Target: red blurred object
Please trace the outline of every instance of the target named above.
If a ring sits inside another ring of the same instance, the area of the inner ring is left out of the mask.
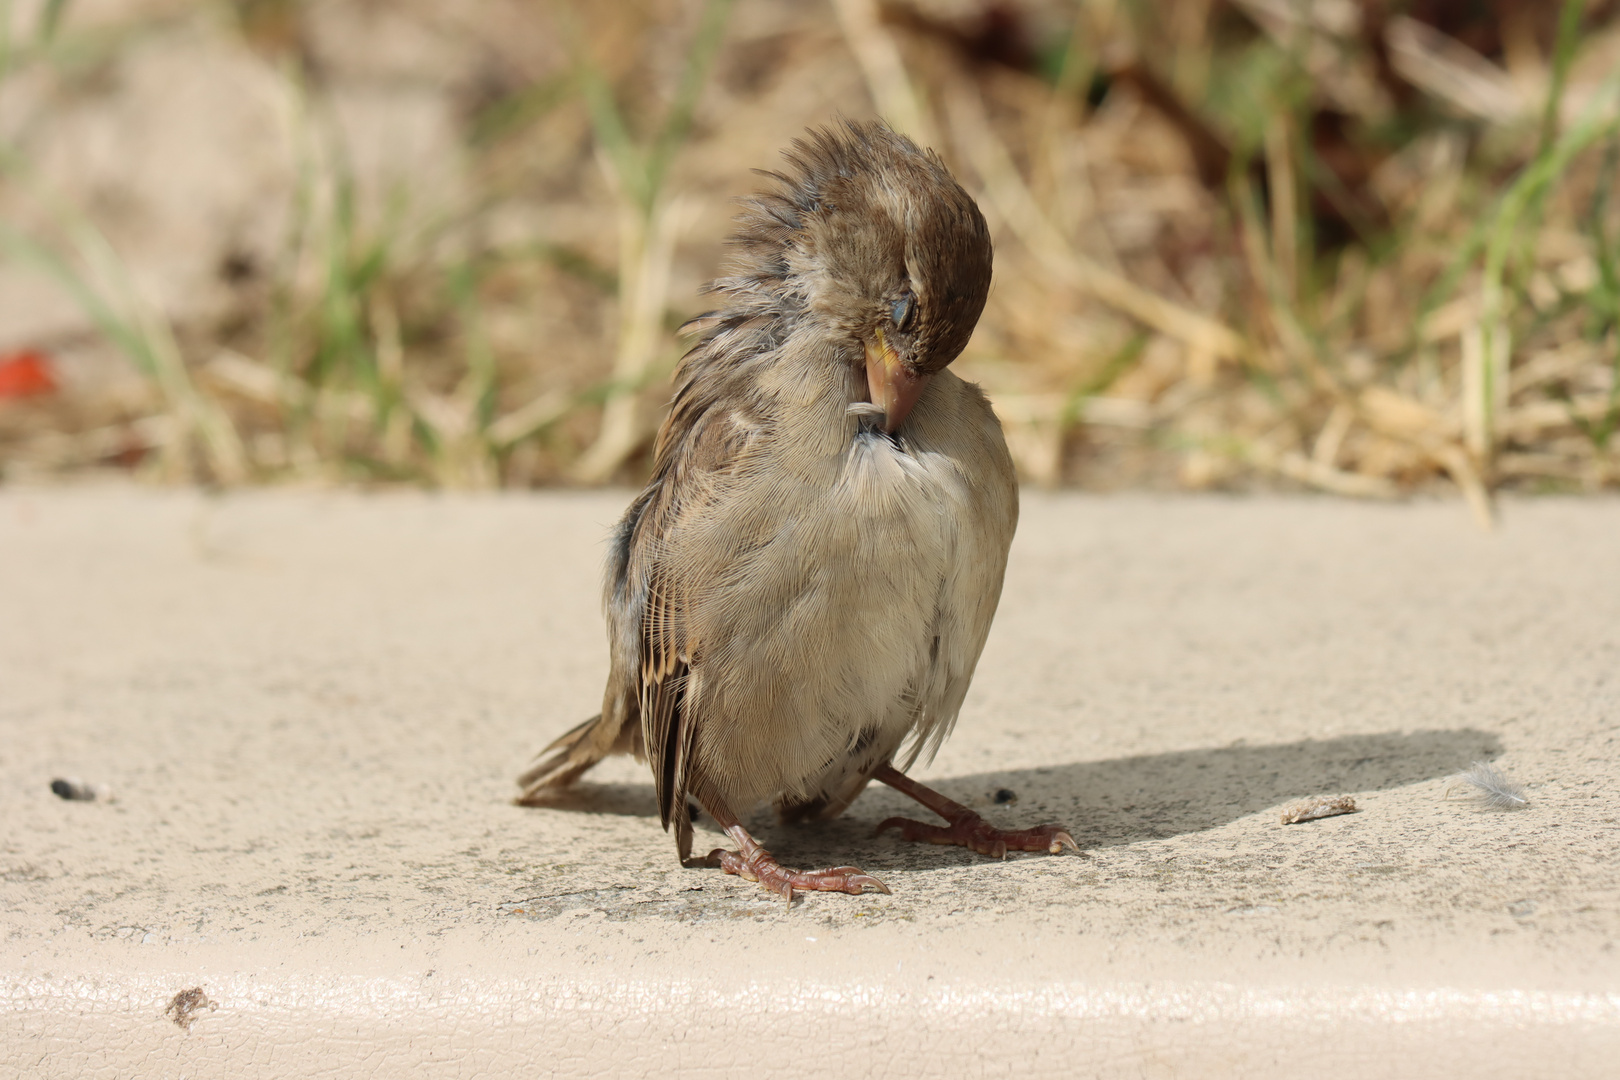
[[[47,357],[38,351],[28,350],[0,357],[0,399],[19,398],[48,394],[56,391],[58,386]]]

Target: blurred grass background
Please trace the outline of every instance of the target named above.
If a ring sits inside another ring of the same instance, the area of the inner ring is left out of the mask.
[[[1620,0],[322,0],[0,0],[0,475],[11,482],[118,470],[165,482],[405,484],[478,487],[627,482],[640,478],[681,344],[673,330],[705,306],[697,288],[720,270],[732,204],[804,126],[878,114],[941,152],[987,212],[998,248],[992,299],[958,370],[990,392],[1027,482],[1098,489],[1306,487],[1373,499],[1450,486],[1488,523],[1496,490],[1593,491],[1620,485]]]

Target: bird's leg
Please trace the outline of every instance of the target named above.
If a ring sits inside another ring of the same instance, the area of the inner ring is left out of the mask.
[[[738,845],[738,851],[715,849],[702,862],[760,884],[791,902],[794,890],[811,891],[834,891],[859,894],[870,888],[888,895],[890,889],[878,879],[851,866],[841,866],[809,871],[799,871],[784,867],[752,837],[722,800],[712,796],[699,796],[699,801],[715,821]]]
[[[1059,855],[1065,846],[1078,853],[1078,845],[1064,828],[1055,824],[1014,831],[997,829],[986,822],[974,811],[911,779],[890,765],[884,763],[871,776],[917,801],[949,822],[946,826],[933,825],[901,817],[888,818],[879,825],[876,833],[898,826],[903,840],[965,846],[981,854],[1004,859],[1008,850],[1043,851]]]

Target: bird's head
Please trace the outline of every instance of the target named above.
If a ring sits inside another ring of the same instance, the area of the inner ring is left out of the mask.
[[[984,307],[991,276],[992,251],[987,225],[975,203],[938,158],[882,124],[846,122],[814,131],[787,150],[788,172],[769,174],[780,187],[749,201],[734,242],[744,250],[744,274],[716,284],[725,289],[768,290],[791,300],[796,313],[846,345],[849,362],[864,366],[869,400],[884,411],[883,430],[898,430],[930,379],[962,352]]]

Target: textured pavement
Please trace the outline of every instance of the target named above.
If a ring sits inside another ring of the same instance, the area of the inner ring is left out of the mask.
[[[596,709],[607,660],[596,595],[605,538],[626,493],[485,497],[274,492],[223,496],[96,487],[0,492],[0,1076],[751,1076],[769,1073],[896,1076],[1296,1077],[1311,1069],[1383,1076],[1610,1076],[1620,1050],[1620,501],[1509,501],[1497,533],[1480,533],[1459,504],[1370,505],[1316,500],[1028,495],[999,616],[954,737],[919,776],[1009,826],[1064,821],[1085,854],[987,859],[870,835],[877,821],[912,809],[888,789],[870,789],[839,822],[787,829],[756,816],[763,841],[790,866],[854,863],[886,880],[893,896],[807,895],[789,907],[748,882],[678,865],[640,765],[608,762],[569,809],[516,808],[513,780],[539,746]],[[1528,809],[1496,812],[1452,789],[1457,772],[1488,759],[1528,791]],[[1282,807],[1314,795],[1352,795],[1359,813],[1284,827]],[[56,777],[109,787],[111,799],[64,801],[49,790]]]

